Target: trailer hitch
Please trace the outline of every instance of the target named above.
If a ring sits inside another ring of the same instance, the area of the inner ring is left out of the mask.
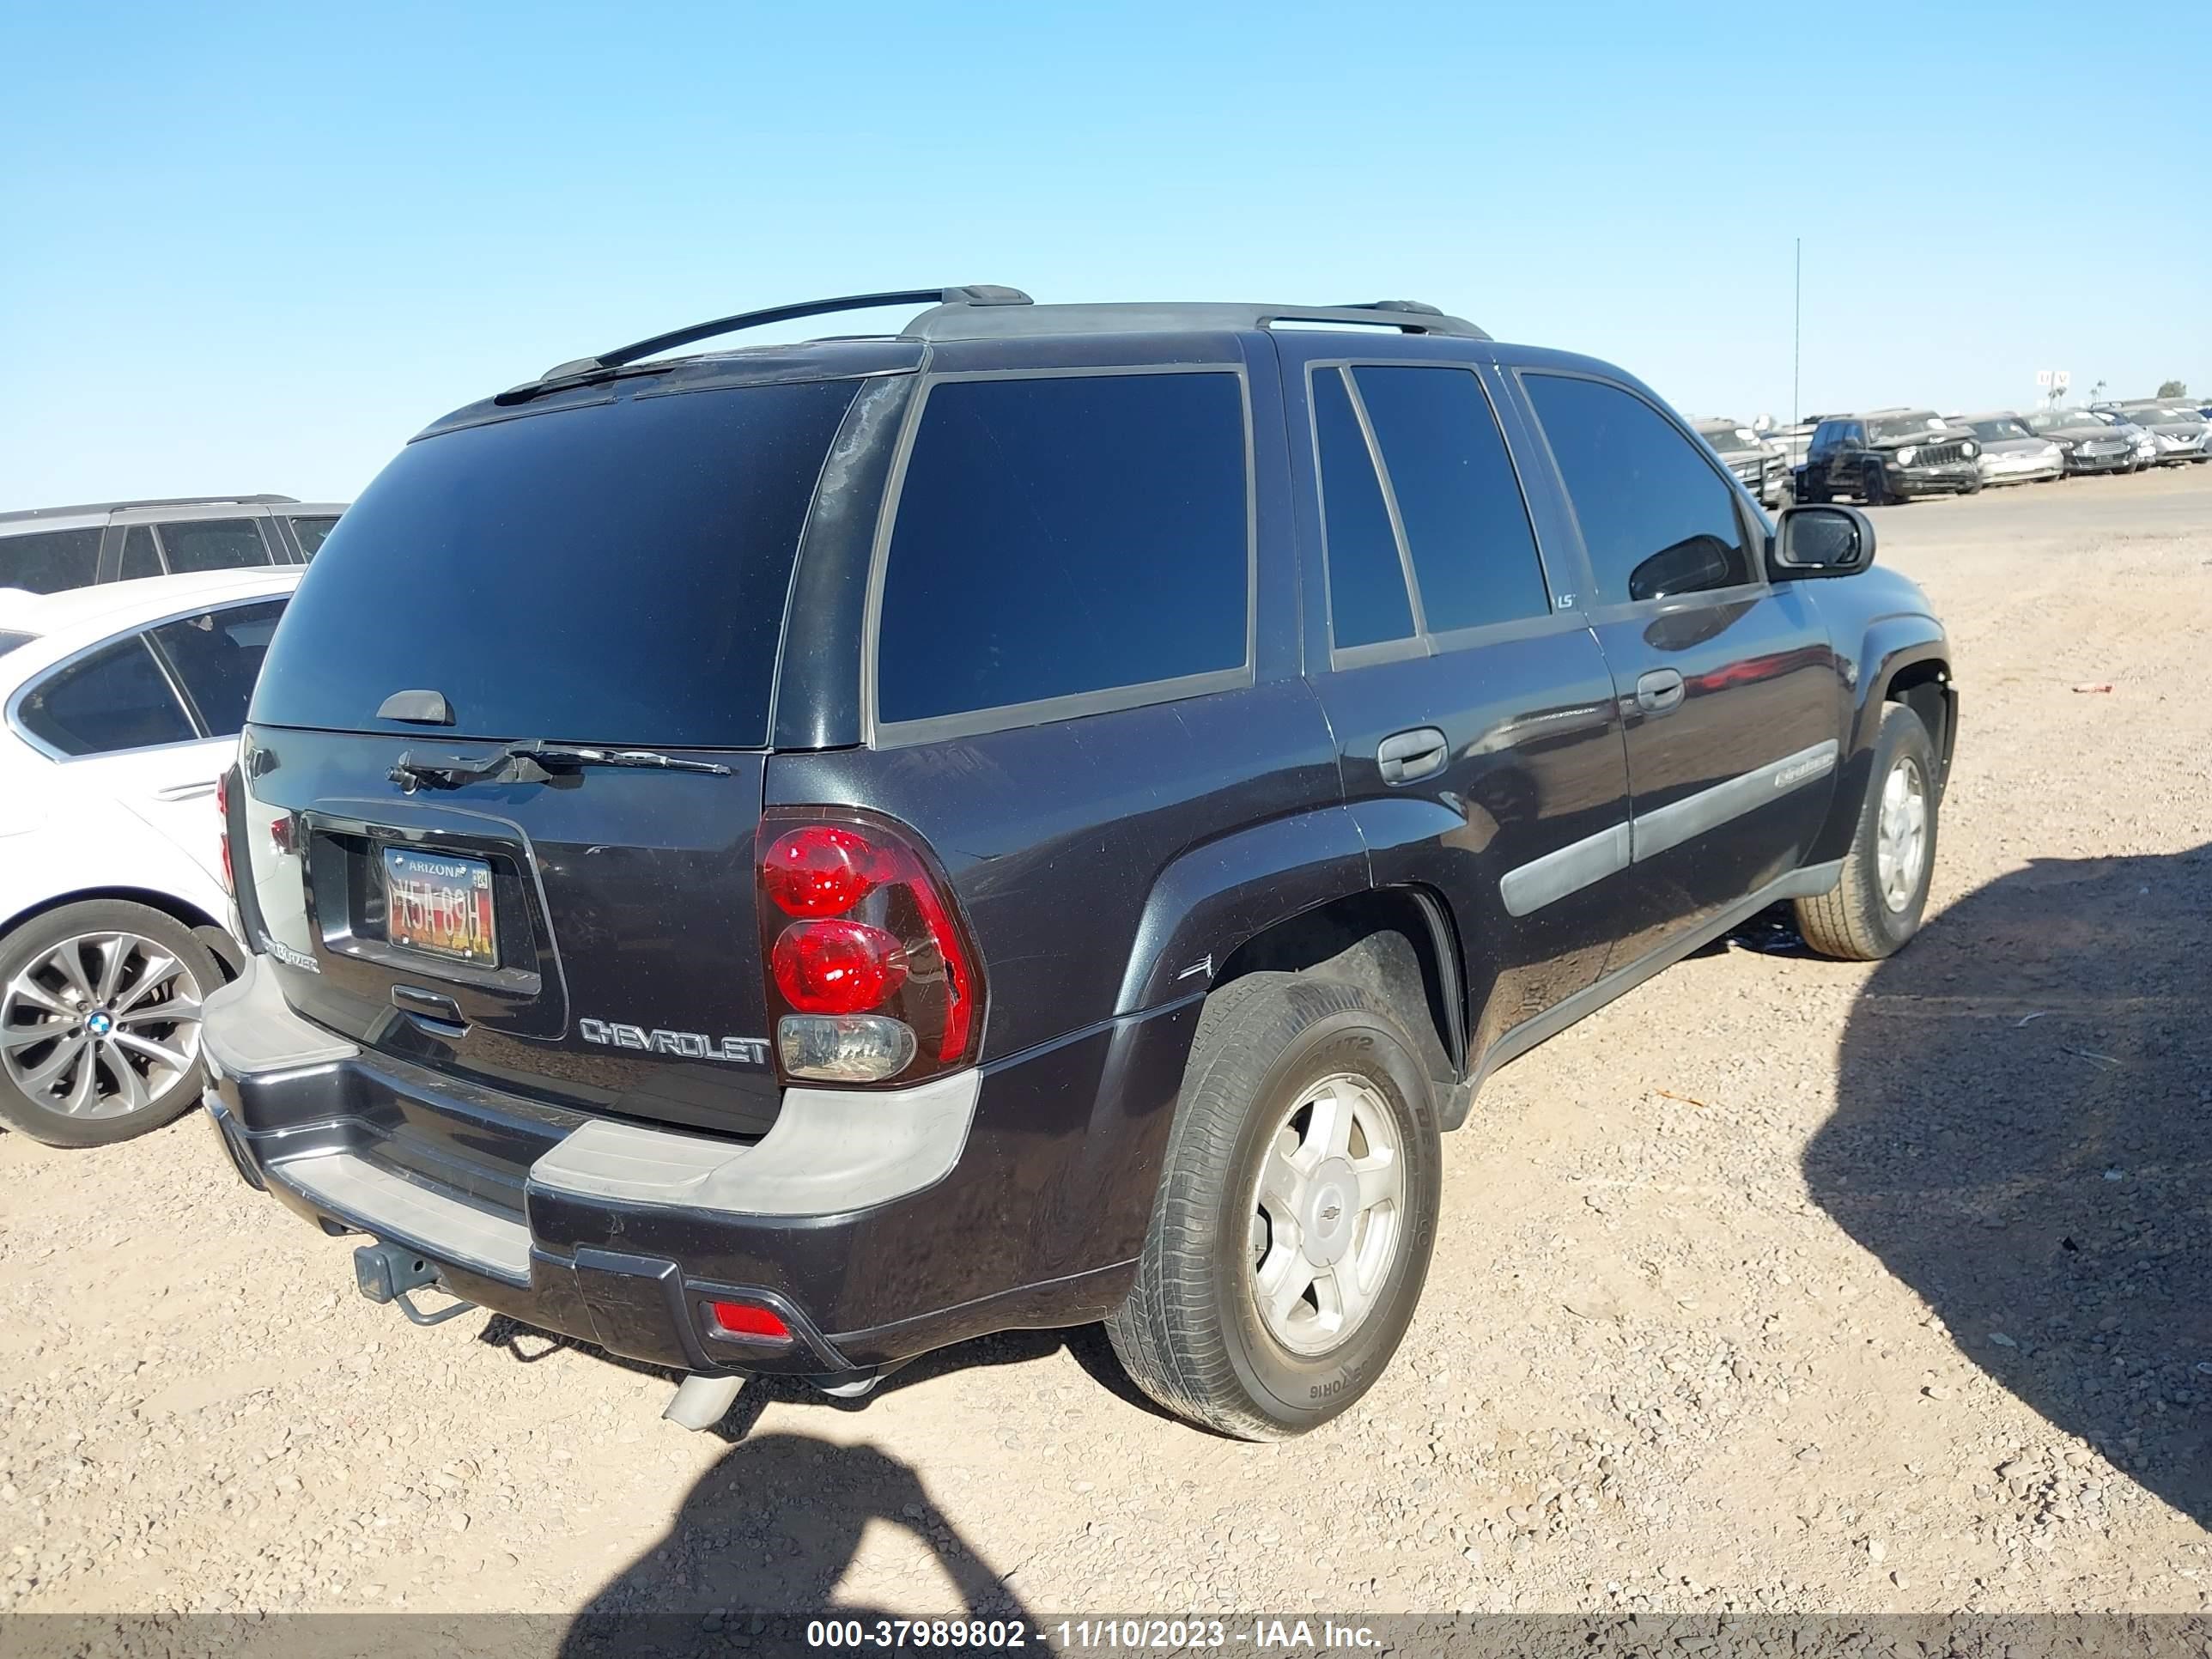
[[[367,1299],[380,1305],[395,1304],[407,1318],[417,1326],[433,1326],[473,1310],[477,1304],[458,1298],[451,1306],[427,1314],[418,1310],[410,1298],[410,1291],[438,1285],[437,1271],[426,1258],[404,1247],[386,1243],[376,1243],[356,1248],[353,1257],[358,1290]]]

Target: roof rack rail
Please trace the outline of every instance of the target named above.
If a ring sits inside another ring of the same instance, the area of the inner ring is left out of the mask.
[[[263,493],[204,495],[164,498],[142,498],[0,512],[0,522],[11,522],[64,516],[134,509],[214,505],[260,505],[297,504],[300,498],[285,495]]]
[[[1012,288],[984,283],[839,296],[740,313],[664,333],[594,356],[557,364],[538,378],[497,394],[493,402],[502,405],[522,402],[557,386],[582,382],[670,349],[725,334],[803,318],[840,312],[908,305],[951,306],[1024,306],[1032,303],[1029,295]]]
[[[915,317],[904,331],[906,338],[942,340],[1121,332],[1174,332],[1196,330],[1232,331],[1268,328],[1278,324],[1322,324],[1392,329],[1403,333],[1488,340],[1492,337],[1472,323],[1422,302],[1398,300],[1313,306],[1206,302],[1122,302],[1034,305],[1019,310],[988,310],[957,303],[940,306]]]

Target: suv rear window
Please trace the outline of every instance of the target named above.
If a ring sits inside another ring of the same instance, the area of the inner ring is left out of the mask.
[[[96,527],[46,532],[0,538],[0,587],[46,593],[90,585],[95,579],[102,530]]]
[[[701,747],[756,747],[766,743],[775,665],[797,543],[827,451],[860,382],[848,380],[642,396],[457,428],[410,443],[344,514],[313,559],[272,643],[252,705],[254,722],[335,729],[422,731],[376,720],[377,708],[394,691],[427,689],[443,693],[455,712],[454,735]]]
[[[1243,669],[1246,661],[1249,552],[1245,416],[1241,380],[1228,372],[1183,372],[945,380],[931,388],[906,471],[886,565],[878,626],[877,714],[886,724],[959,715]]]

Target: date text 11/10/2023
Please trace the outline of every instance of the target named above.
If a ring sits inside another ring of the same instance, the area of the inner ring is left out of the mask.
[[[808,1647],[823,1650],[913,1649],[1007,1650],[1035,1646],[1060,1652],[1156,1651],[1243,1649],[1260,1652],[1346,1651],[1372,1648],[1378,1641],[1371,1627],[1324,1620],[1259,1618],[1237,1622],[1216,1619],[1087,1618],[1053,1621],[877,1619],[811,1620],[805,1632]]]

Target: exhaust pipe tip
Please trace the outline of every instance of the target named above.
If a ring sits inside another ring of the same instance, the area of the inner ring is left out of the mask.
[[[866,1397],[873,1392],[885,1374],[882,1369],[870,1369],[863,1370],[815,1376],[807,1379],[820,1393],[838,1400],[856,1400]]]
[[[727,1414],[745,1380],[741,1375],[714,1376],[695,1373],[685,1377],[663,1412],[663,1418],[689,1430],[698,1431],[711,1429]]]

